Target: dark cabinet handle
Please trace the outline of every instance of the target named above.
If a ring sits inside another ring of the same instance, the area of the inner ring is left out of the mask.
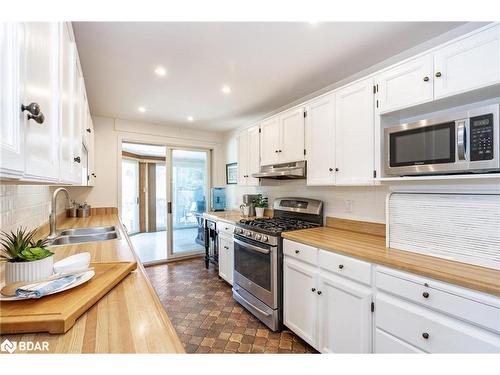
[[[33,102],[28,105],[21,104],[21,110],[22,112],[27,111],[28,113],[28,117],[27,115],[28,120],[32,120],[32,119],[38,123],[41,124],[43,123],[45,118],[43,113],[41,111],[40,107],[38,103]]]
[[[338,267],[339,269],[343,269],[344,267],[344,265],[340,264]]]
[[[339,170],[339,168],[335,168],[335,171],[338,172]]]
[[[423,79],[424,82],[428,82],[429,81],[429,77],[427,76],[426,75]]]
[[[429,293],[428,292],[424,292],[422,295],[423,297],[427,299],[428,297],[429,299]]]
[[[427,332],[423,332],[425,333],[422,333],[422,336],[424,339],[428,339],[429,338],[429,334]]]
[[[279,153],[283,152],[281,151],[283,150],[278,150]]]
[[[94,173],[90,174],[95,178],[96,178],[96,174]]]
[[[81,159],[80,156],[78,156],[74,158],[74,162],[79,163],[81,163]]]
[[[91,128],[88,128],[85,130],[89,133],[91,133]]]
[[[278,153],[278,150],[275,150],[275,153]]]
[[[311,291],[314,292],[316,291],[316,288],[312,288]]]
[[[438,72],[435,73],[435,77],[439,78],[440,77],[442,76],[442,73],[438,71]]]
[[[329,171],[332,172],[333,170],[333,168],[329,168]]]
[[[295,254],[299,254],[300,251],[299,250],[295,250]]]
[[[320,295],[323,293],[321,291],[317,291],[317,294]]]

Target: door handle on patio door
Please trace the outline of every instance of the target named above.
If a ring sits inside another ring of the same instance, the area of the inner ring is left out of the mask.
[[[168,202],[167,205],[167,213],[170,214],[172,213],[172,202]]]

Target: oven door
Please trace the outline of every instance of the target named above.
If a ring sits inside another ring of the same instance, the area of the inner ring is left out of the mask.
[[[278,292],[277,294],[278,277],[277,272],[278,250],[276,246],[266,245],[249,240],[239,236],[234,236],[234,282],[273,309],[278,308]]]

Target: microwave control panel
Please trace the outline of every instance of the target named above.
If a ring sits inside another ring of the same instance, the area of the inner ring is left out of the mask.
[[[470,118],[470,161],[474,161],[489,160],[493,159],[493,114],[488,114]]]

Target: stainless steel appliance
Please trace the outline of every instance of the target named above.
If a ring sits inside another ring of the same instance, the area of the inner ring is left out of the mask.
[[[474,173],[496,172],[500,171],[499,144],[499,105],[495,104],[448,115],[443,117],[433,118],[412,123],[403,124],[385,129],[385,173],[389,176],[424,175],[439,174]]]
[[[273,165],[261,166],[260,172],[252,174],[252,177],[257,178],[287,179],[301,179],[306,178],[306,161],[299,161],[295,162]]]
[[[279,198],[274,201],[273,208],[273,218],[248,220],[241,220],[236,225],[234,232],[234,273],[233,296],[238,302],[270,328],[274,331],[282,330],[283,322],[283,244],[281,233],[285,231],[304,229],[323,225],[323,205],[321,201],[303,198]]]
[[[260,197],[260,194],[244,194],[243,197],[243,203],[240,207],[241,214],[245,216],[255,216],[255,211],[254,200]]]

